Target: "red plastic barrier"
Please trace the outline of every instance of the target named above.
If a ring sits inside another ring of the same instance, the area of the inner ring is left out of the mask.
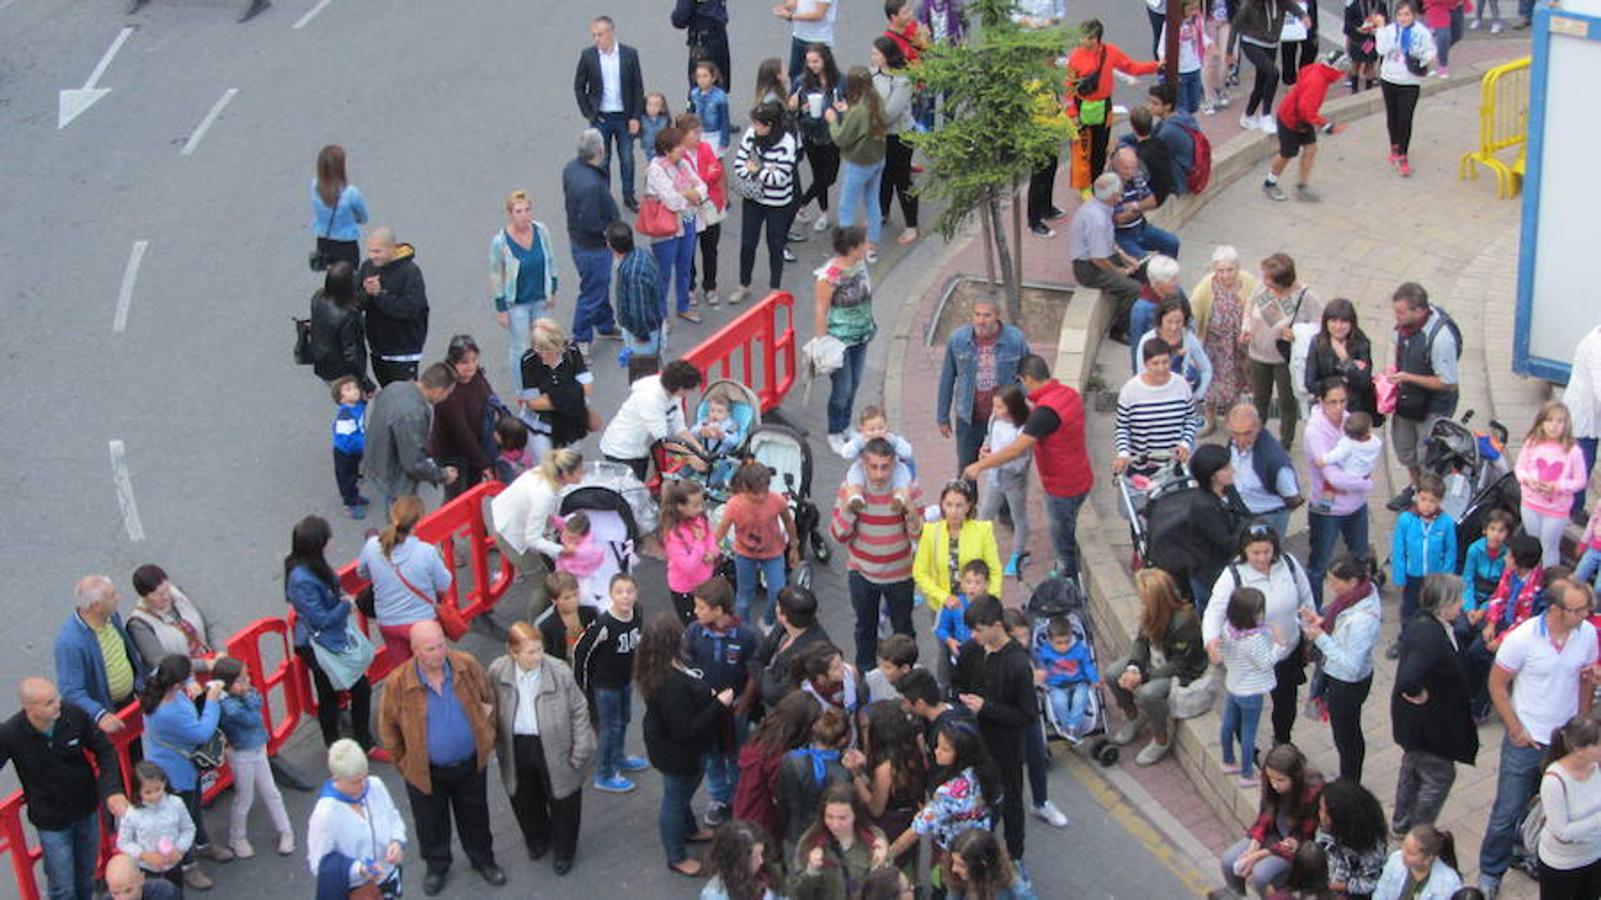
[[[797,353],[794,314],[795,297],[787,292],[775,291],[681,357],[696,366],[707,381],[729,379],[740,381],[756,392],[764,413],[777,408],[794,384],[797,376]]]
[[[275,755],[307,715],[316,715],[316,698],[305,666],[293,651],[294,612],[289,608],[284,618],[260,618],[226,639],[227,653],[247,664],[251,683],[263,698],[262,715],[269,734],[268,753]],[[414,534],[438,547],[448,568],[455,572],[455,536],[465,536],[472,587],[463,606],[459,582],[454,582],[444,601],[457,604],[468,621],[491,611],[511,585],[515,570],[504,558],[495,570],[490,569],[488,553],[495,546],[483,513],[483,501],[505,489],[497,481],[476,486],[420,521]],[[9,855],[21,900],[39,900],[41,894],[35,869],[43,850],[29,845],[23,819],[26,800],[20,789],[0,802],[0,854]],[[135,701],[117,713],[127,727],[111,737],[130,797],[132,772],[130,745],[144,733],[140,707]],[[234,782],[232,772],[226,765],[202,775],[203,799],[208,803]],[[381,638],[374,639],[377,654],[367,676],[376,684],[395,666],[386,658]],[[354,560],[337,571],[343,588],[354,595],[368,583],[357,576]],[[102,830],[100,869],[114,851],[115,834]],[[269,668],[262,655],[263,640],[271,641],[278,658]],[[356,614],[363,631],[373,631],[364,617]]]

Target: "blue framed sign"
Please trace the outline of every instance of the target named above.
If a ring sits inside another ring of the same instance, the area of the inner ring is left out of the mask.
[[[1595,91],[1601,83],[1601,0],[1567,0],[1560,9],[1541,6],[1534,14],[1529,111],[1516,301],[1513,369],[1518,373],[1566,385],[1573,352],[1579,340],[1601,321],[1601,231],[1593,231],[1601,214],[1601,173],[1596,172],[1597,148],[1601,146],[1601,119]]]

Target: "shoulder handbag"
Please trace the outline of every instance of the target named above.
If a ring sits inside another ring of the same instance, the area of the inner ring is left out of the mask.
[[[1289,363],[1292,357],[1293,349],[1293,342],[1280,337],[1275,340],[1275,347],[1284,363]],[[1284,324],[1283,328],[1292,328],[1304,301],[1307,288],[1303,287],[1299,294],[1294,310],[1289,318]]]
[[[453,604],[431,598],[408,581],[395,564],[391,561],[391,567],[404,586],[415,595],[434,608],[440,625],[447,638],[452,641],[458,641],[468,632],[470,625],[463,617],[458,607]]]
[[[658,197],[647,196],[641,202],[635,225],[640,234],[655,238],[671,238],[682,232],[680,217],[665,206]]]
[[[375,655],[374,647],[367,637],[356,626],[355,622],[347,617],[344,630],[345,646],[343,650],[332,650],[317,639],[319,635],[315,632],[310,642],[318,665],[332,686],[337,690],[347,690],[364,676]]]
[[[311,319],[291,316],[295,331],[295,335],[292,350],[292,359],[298,365],[308,366],[316,363],[312,349],[311,326]]]
[[[322,251],[320,247],[315,245],[308,258],[309,269],[314,272],[326,271],[331,261]],[[330,213],[328,225],[321,237],[326,240],[331,240],[331,232],[334,221],[342,204],[344,189],[342,188]]]
[[[162,740],[155,739],[159,745],[185,758],[199,770],[207,771],[219,768],[225,761],[224,752],[225,738],[219,727],[202,743],[190,749],[186,750]]]

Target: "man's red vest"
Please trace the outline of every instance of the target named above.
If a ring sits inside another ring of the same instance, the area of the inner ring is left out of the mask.
[[[1059,417],[1060,425],[1055,431],[1036,442],[1034,455],[1042,486],[1048,495],[1060,497],[1076,496],[1089,492],[1093,483],[1093,474],[1085,443],[1085,421],[1082,397],[1073,389],[1052,378],[1027,396],[1036,407],[1050,408]]]

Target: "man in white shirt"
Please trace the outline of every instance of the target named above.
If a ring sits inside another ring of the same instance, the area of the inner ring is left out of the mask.
[[[599,16],[592,21],[590,30],[593,46],[581,52],[574,83],[575,96],[581,113],[606,138],[607,158],[601,167],[608,172],[614,146],[617,152],[624,205],[632,211],[639,211],[634,188],[635,167],[633,142],[639,132],[644,103],[643,81],[637,50],[617,42],[613,21],[609,16]]]
[[[1512,863],[1517,827],[1540,782],[1551,734],[1577,714],[1587,713],[1592,705],[1597,673],[1598,648],[1596,628],[1587,620],[1594,608],[1594,594],[1589,586],[1566,578],[1547,586],[1549,605],[1544,614],[1528,620],[1504,635],[1489,677],[1489,692],[1496,710],[1506,727],[1499,763],[1496,795],[1480,851],[1480,889],[1492,900],[1497,896],[1502,877]]]
[[[800,77],[804,67],[806,49],[810,44],[817,43],[834,46],[834,25],[837,13],[837,0],[786,0],[773,8],[773,15],[791,22],[792,28],[792,41],[787,74],[792,84]]]

